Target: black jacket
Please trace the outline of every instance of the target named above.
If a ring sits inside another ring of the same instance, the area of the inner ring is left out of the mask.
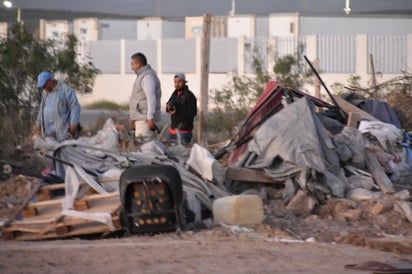
[[[194,118],[197,113],[197,100],[195,96],[188,88],[188,86],[184,86],[179,97],[178,93],[178,89],[174,91],[171,96],[167,103],[168,104],[176,108],[176,113],[171,116],[171,128],[175,129],[184,130],[193,130],[193,124]],[[168,110],[166,107],[166,113]]]

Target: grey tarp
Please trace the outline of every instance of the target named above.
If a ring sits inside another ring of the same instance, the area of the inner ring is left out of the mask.
[[[306,188],[308,182],[319,183],[319,189],[322,189],[321,184],[325,182],[335,196],[343,197],[346,185],[346,180],[342,173],[338,157],[330,138],[324,133],[324,129],[314,110],[312,103],[305,97],[304,97],[287,106],[275,115],[270,118],[259,128],[254,137],[248,144],[249,156],[254,161],[248,160],[244,161],[249,168],[262,168],[268,176],[277,181],[292,178],[299,184],[301,188]]]
[[[105,214],[97,214],[85,216],[71,209],[74,198],[84,193],[77,180],[83,180],[88,184],[82,187],[87,191],[90,186],[99,193],[118,192],[118,181],[111,184],[105,183],[101,186],[97,180],[108,178],[118,179],[123,170],[128,167],[149,164],[171,165],[177,169],[182,179],[183,189],[189,207],[195,214],[195,221],[200,223],[202,206],[211,210],[213,201],[217,198],[227,196],[227,192],[222,188],[211,183],[190,172],[186,166],[185,159],[190,157],[192,162],[203,161],[201,157],[190,156],[187,148],[177,146],[167,149],[158,141],[149,142],[140,147],[140,151],[120,153],[117,149],[118,137],[112,120],[108,119],[103,128],[93,137],[82,137],[77,140],[69,140],[59,143],[50,138],[36,137],[34,146],[36,150],[45,150],[46,154],[71,164],[70,166],[57,161],[55,167],[57,175],[65,177],[66,193],[71,193],[65,199],[65,206],[63,214],[74,215],[88,219],[97,219],[101,221],[107,219]],[[213,166],[207,168],[213,169]],[[111,223],[107,224],[112,227]]]

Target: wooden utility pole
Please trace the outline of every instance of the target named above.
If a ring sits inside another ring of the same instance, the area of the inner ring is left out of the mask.
[[[374,55],[370,54],[370,62],[372,77],[372,84],[375,95],[375,100],[379,100],[379,96],[378,91],[376,85],[377,85],[376,80],[375,70],[374,67],[373,56]]]
[[[314,86],[315,88],[315,97],[321,99],[321,92],[320,94],[321,85],[319,80],[316,76],[315,78]],[[314,66],[317,71],[319,71],[319,60],[317,57],[314,61]]]
[[[211,19],[211,14],[203,14],[203,29],[201,41],[201,51],[200,78],[200,105],[198,139],[198,143],[203,146],[206,146],[207,141],[206,136],[207,138],[208,112],[208,85],[209,75],[210,53],[210,41]]]

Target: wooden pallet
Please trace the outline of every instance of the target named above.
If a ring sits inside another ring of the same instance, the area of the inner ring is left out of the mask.
[[[37,201],[44,201],[52,199],[53,195],[53,192],[59,190],[63,190],[65,189],[65,185],[66,184],[63,183],[59,184],[54,184],[46,185],[42,186],[40,190],[37,192],[36,197]],[[99,183],[104,184],[104,183],[108,183],[119,182],[119,177],[114,177],[116,178],[108,178],[100,180]],[[87,183],[83,182],[80,182],[80,186],[84,185]]]
[[[34,240],[53,239],[84,235],[110,232],[111,228],[107,225],[99,222],[78,217],[66,216],[62,215],[62,203],[63,197],[62,196],[36,202],[31,202],[22,210],[23,220],[13,220],[7,227],[3,228],[2,233],[3,238],[9,240]],[[94,213],[101,212],[110,214],[116,231],[121,229],[119,214],[121,206],[121,201],[118,193],[110,193],[108,194],[89,194],[79,199],[75,200],[74,209],[75,210],[87,213]],[[59,189],[64,188],[64,184],[43,186],[37,193],[37,195]]]

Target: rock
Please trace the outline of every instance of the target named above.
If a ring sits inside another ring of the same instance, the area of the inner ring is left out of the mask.
[[[357,201],[361,201],[372,200],[378,198],[383,194],[379,192],[373,192],[369,190],[361,188],[351,189],[347,194],[346,192],[346,198],[352,200]]]
[[[316,200],[312,197],[307,194],[308,193],[302,190],[299,190],[289,203],[286,208],[293,213],[298,216],[307,216],[311,214],[316,204]]]

